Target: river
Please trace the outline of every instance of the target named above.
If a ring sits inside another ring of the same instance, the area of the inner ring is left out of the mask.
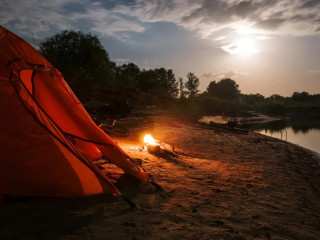
[[[284,140],[301,146],[311,150],[320,154],[320,120],[314,119],[293,119],[265,118],[261,117],[253,118],[233,118],[221,116],[205,116],[200,121],[208,123],[212,121],[216,123],[225,123],[229,121],[237,121],[242,128],[250,129],[260,133],[266,135]]]

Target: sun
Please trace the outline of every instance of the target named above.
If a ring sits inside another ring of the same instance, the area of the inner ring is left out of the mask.
[[[231,54],[246,55],[250,55],[255,54],[260,52],[255,43],[252,39],[248,38],[242,38],[244,39],[239,39],[239,40],[228,45],[222,47],[223,50]]]
[[[260,51],[261,50],[257,49],[254,43],[251,39],[240,39],[239,41],[235,43],[235,53],[242,54],[250,54],[259,53]]]

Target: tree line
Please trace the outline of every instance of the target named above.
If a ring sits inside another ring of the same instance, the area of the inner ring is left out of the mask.
[[[175,98],[179,96],[177,95],[194,97],[198,93],[199,79],[192,73],[188,73],[186,82],[179,78],[180,86],[172,69],[159,68],[153,69],[140,69],[135,63],[129,63],[118,66],[110,60],[108,54],[97,37],[90,34],[86,34],[80,31],[66,30],[47,39],[39,45],[40,52],[57,68],[62,72],[71,87],[81,100],[90,100],[98,98],[103,99],[101,95],[105,92],[122,90],[123,91],[131,91],[138,92],[155,96],[162,98]]]
[[[230,115],[241,114],[253,110],[271,114],[286,114],[289,108],[305,106],[320,106],[320,94],[312,95],[305,92],[296,92],[290,97],[285,97],[275,94],[267,98],[259,94],[241,94],[238,83],[229,78],[224,78],[219,81],[211,81],[205,92],[199,93],[199,79],[194,73],[190,72],[186,75],[186,80],[180,77],[177,79],[172,69],[159,68],[151,69],[140,69],[135,63],[129,63],[118,65],[109,59],[109,55],[97,37],[80,31],[66,30],[47,39],[39,45],[40,51],[55,67],[61,71],[66,80],[80,100],[105,102],[118,111],[128,112],[136,105],[166,104],[176,112],[198,115],[205,114],[226,114]]]

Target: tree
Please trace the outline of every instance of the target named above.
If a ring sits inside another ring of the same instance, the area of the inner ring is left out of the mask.
[[[291,97],[293,101],[299,101],[303,102],[309,100],[311,98],[308,92],[302,91],[304,92],[298,93],[300,92],[295,92],[291,95],[293,96]]]
[[[159,86],[159,91],[158,95],[164,97],[176,97],[178,93],[178,83],[175,78],[175,76],[171,68],[167,70],[163,68],[159,68],[161,69],[155,69],[156,81],[158,82]]]
[[[143,69],[137,77],[137,89],[144,93],[148,93],[153,94],[157,87],[157,86],[155,82],[155,75],[153,70],[147,70]]]
[[[115,77],[116,81],[114,84],[118,87],[128,89],[134,89],[136,88],[138,75],[140,74],[140,70],[138,66],[136,64],[132,63],[127,63],[129,64],[125,64],[116,67]]]
[[[189,97],[194,97],[198,94],[199,90],[198,89],[199,85],[199,81],[198,77],[193,74],[194,73],[189,72],[187,75],[187,79],[188,79],[186,83],[185,82],[185,86],[188,91]]]
[[[112,62],[110,62],[107,51],[103,47],[97,37],[90,34],[85,34],[80,31],[66,30],[47,39],[40,44],[40,52],[56,67],[60,70],[73,90],[80,99],[91,99],[95,97],[95,92],[104,89],[111,85],[113,76],[112,71]]]
[[[212,96],[227,100],[234,100],[238,97],[240,93],[239,86],[235,81],[229,78],[224,78],[219,81],[220,82],[213,81],[208,85],[207,90],[208,94]]]
[[[167,70],[163,68],[157,68],[159,69],[149,70],[144,70],[140,73],[138,77],[137,86],[139,90],[146,93],[155,95],[156,96],[168,98],[172,97],[176,97],[178,93],[178,84],[175,78],[175,76],[172,70],[171,69]]]
[[[242,101],[246,103],[247,104],[251,105],[255,105],[261,103],[263,103],[265,101],[265,97],[262,95],[258,93],[254,94],[241,94],[241,97]]]
[[[178,80],[179,82],[179,90],[180,96],[178,97],[182,98],[185,98],[184,85],[183,78],[181,77],[180,76]]]
[[[278,94],[273,94],[265,100],[268,100],[266,101],[273,102],[282,102],[282,104],[285,100],[285,97],[282,96]]]

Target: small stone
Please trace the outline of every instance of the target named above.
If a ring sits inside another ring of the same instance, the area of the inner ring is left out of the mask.
[[[251,188],[255,185],[251,184],[247,184],[246,186],[247,188]]]
[[[123,226],[134,227],[136,227],[136,224],[133,222],[128,222],[126,221],[122,223]]]
[[[215,220],[214,222],[209,225],[212,226],[219,226],[224,225],[224,222],[220,220]]]
[[[245,190],[240,194],[244,195],[248,195],[248,191],[246,190]]]
[[[218,193],[224,192],[224,190],[219,188],[217,188],[214,190]]]

